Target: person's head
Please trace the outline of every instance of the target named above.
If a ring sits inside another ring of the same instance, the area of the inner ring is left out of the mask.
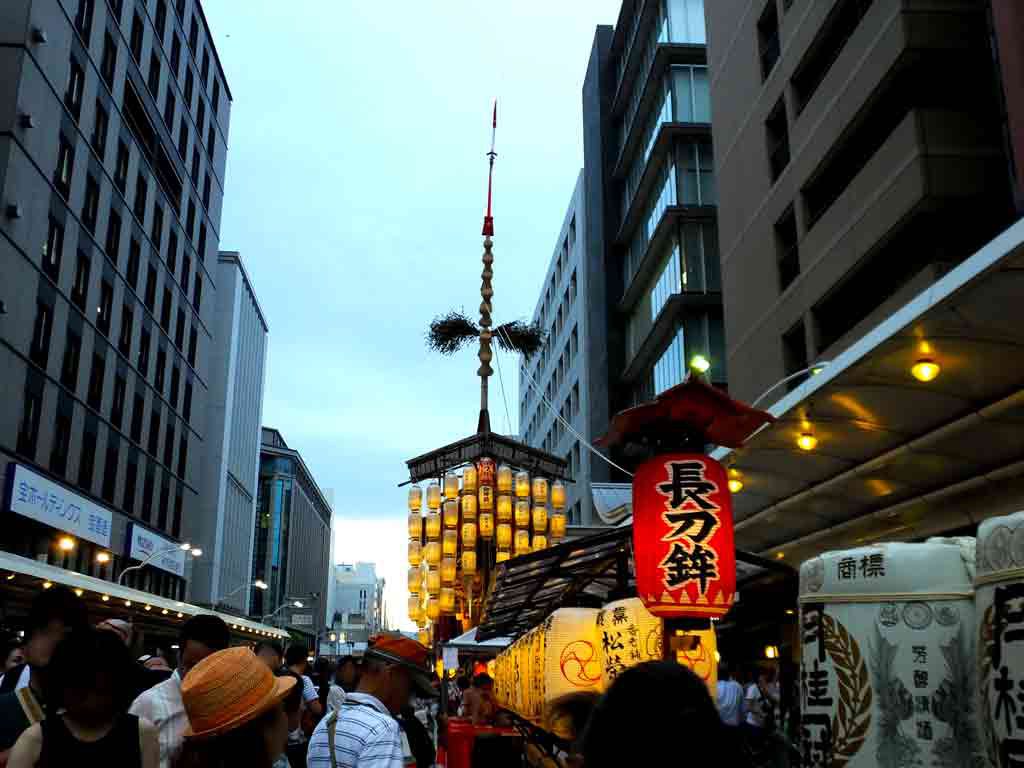
[[[180,649],[178,670],[183,679],[195,665],[213,653],[227,648],[230,644],[230,634],[227,624],[217,616],[210,614],[204,614],[191,617],[182,627],[179,640]]]
[[[358,691],[372,695],[384,704],[392,714],[398,714],[407,703],[414,689],[422,696],[431,697],[435,695],[425,668],[428,651],[422,644],[398,634],[384,633],[372,637],[364,657]]]
[[[346,656],[340,660],[335,671],[335,681],[347,692],[355,691],[359,683],[360,675],[360,664],[358,659],[352,656]]]
[[[468,676],[464,675],[460,675],[456,680],[456,684],[459,690],[464,692],[466,690],[470,687],[470,680]]]
[[[476,675],[473,679],[473,687],[485,692],[492,692],[494,683],[492,678],[486,673],[482,673]]]
[[[727,681],[731,680],[731,671],[727,663],[721,660],[718,665],[718,673],[717,673],[719,681]]]
[[[257,643],[255,650],[255,655],[261,660],[273,671],[279,670],[283,663],[284,651],[282,646],[279,642],[272,640],[264,640]]]
[[[189,721],[185,734],[187,756],[182,764],[221,767],[244,765],[259,768],[268,768],[285,749],[289,726],[283,703],[296,686],[296,676],[278,677],[247,648],[237,647],[215,652],[198,662],[187,674],[182,684],[182,699]]]
[[[51,711],[57,711],[63,708],[72,719],[85,723],[103,723],[111,721],[118,713],[126,711],[131,704],[135,693],[132,683],[133,661],[129,650],[114,633],[93,629],[84,629],[67,634],[56,647],[49,665],[43,695]]]
[[[313,664],[313,674],[320,680],[326,681],[330,679],[332,671],[332,665],[329,659],[325,657],[318,657]]]
[[[651,661],[628,669],[618,675],[595,709],[587,726],[583,741],[584,765],[588,768],[612,768],[636,762],[636,742],[623,734],[655,734],[644,740],[644,765],[674,765],[680,761],[680,744],[687,745],[687,763],[697,765],[718,755],[727,739],[721,731],[724,727],[706,686],[694,673],[682,665],[669,661]],[[713,764],[732,765],[728,760]]]
[[[288,728],[289,732],[295,731],[301,724],[303,683],[299,675],[288,669],[279,667],[274,671],[277,677],[293,678],[296,682],[282,702],[284,710],[288,720]]]
[[[4,645],[2,661],[2,668],[0,672],[4,673],[14,667],[24,663],[23,643],[15,638]]]
[[[83,631],[88,628],[87,614],[82,601],[69,588],[62,586],[54,586],[37,594],[32,603],[29,611],[25,645],[23,650],[25,661],[35,670],[43,670],[48,666],[58,644],[69,633]]]
[[[109,632],[117,636],[126,647],[131,648],[134,634],[132,622],[125,620],[112,618],[103,620],[96,625],[96,629]]]
[[[306,673],[308,666],[308,659],[309,651],[307,647],[300,643],[291,643],[288,648],[285,655],[285,662],[286,666],[301,675]]]

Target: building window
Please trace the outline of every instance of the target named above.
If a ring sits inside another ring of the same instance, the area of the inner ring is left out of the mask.
[[[73,173],[74,157],[74,151],[72,143],[62,133],[59,138],[58,158],[54,176],[54,185],[66,202],[70,194],[70,187]]]
[[[28,383],[26,386],[22,413],[18,431],[17,448],[18,453],[34,460],[37,444],[41,411],[42,407],[42,388],[41,384]]]
[[[185,4],[185,0],[176,0],[176,12],[180,20],[184,23]]]
[[[81,337],[69,328],[67,332],[61,372],[61,384],[72,392],[76,391],[80,360],[81,348]]]
[[[189,45],[194,54],[195,53],[198,45],[198,37],[199,29],[198,22],[194,14],[190,21]]]
[[[134,237],[130,241],[129,257],[127,266],[126,277],[127,281],[134,291],[137,287],[141,255],[141,249],[138,241]]]
[[[137,176],[137,180],[133,210],[140,223],[144,225],[148,193],[148,183],[145,176],[140,172]]]
[[[119,140],[114,179],[115,184],[123,196],[125,194],[129,169],[130,155],[129,147],[123,141]]]
[[[683,168],[683,204],[688,205],[715,205],[717,201],[717,190],[713,162],[712,146],[708,141],[680,146],[682,156]]]
[[[203,195],[203,203],[205,208],[209,211],[211,195],[211,178],[208,172],[206,173],[204,179],[202,197]]]
[[[190,241],[194,235],[195,222],[196,216],[196,208],[194,200],[190,199],[188,204],[186,220],[186,233]]]
[[[135,393],[134,400],[131,427],[131,439],[137,443],[141,443],[141,435],[143,419],[144,405],[144,398],[140,393]]]
[[[173,517],[171,533],[172,537],[176,538],[180,537],[182,514],[182,509],[183,505],[180,490],[175,496],[173,512]]]
[[[47,239],[42,250],[42,267],[45,274],[51,278],[54,282],[58,282],[62,257],[64,229],[52,216],[49,220]]]
[[[88,174],[86,184],[85,195],[81,212],[82,221],[87,230],[94,235],[98,217],[99,195],[99,187],[98,183],[92,174]]]
[[[197,132],[201,135],[205,126],[205,103],[201,96],[197,100]]]
[[[104,159],[109,123],[109,113],[104,107],[101,101],[97,99],[96,104],[96,113],[92,135],[90,140],[93,148],[101,161]]]
[[[757,28],[759,47],[759,54],[763,79],[767,79],[774,67],[780,55],[781,49],[778,18],[775,0],[769,0],[757,24]]]
[[[198,185],[199,181],[200,162],[199,147],[197,145],[193,147],[193,151],[191,167],[191,177],[194,185]]]
[[[681,382],[685,368],[684,361],[684,354],[683,333],[681,329],[673,336],[669,345],[656,363],[654,369],[654,395],[659,394]]]
[[[162,40],[165,33],[167,9],[165,0],[158,0],[157,3],[154,19],[154,26],[158,36]]]
[[[194,327],[190,329],[190,334],[188,352],[188,359],[189,363],[193,368],[196,366],[197,346],[197,331]]]
[[[185,323],[185,311],[180,307],[177,312],[177,316],[175,332],[175,344],[181,352],[184,341]]]
[[[165,287],[164,289],[161,313],[161,326],[165,332],[169,332],[170,327],[173,296],[169,287]]]
[[[148,87],[154,99],[158,96],[160,79],[161,67],[159,56],[154,49],[151,53],[149,65],[148,83]]]
[[[96,432],[92,430],[87,430],[83,434],[79,466],[79,470],[77,484],[88,492],[91,492],[94,471],[97,436]]]
[[[211,101],[211,109],[214,116],[218,116],[220,95],[220,81],[215,77],[213,81],[213,89]]]
[[[121,217],[115,210],[111,209],[108,216],[108,224],[105,245],[105,250],[109,259],[116,265],[119,257],[119,245],[121,233]]]
[[[119,440],[115,434],[109,434],[108,439],[101,495],[106,502],[113,504],[116,486],[117,471],[119,460]]]
[[[120,430],[123,422],[124,407],[126,400],[126,389],[127,383],[124,376],[118,374],[115,379],[110,417],[111,423]]]
[[[785,291],[788,287],[800,274],[800,269],[797,226],[793,207],[791,205],[775,225],[775,235],[780,292]]]
[[[70,59],[68,80],[66,90],[64,96],[64,103],[77,121],[80,118],[84,85],[84,72],[81,66],[73,55]]]
[[[59,408],[56,416],[54,437],[51,449],[49,464],[51,471],[62,478],[66,474],[67,462],[71,435],[72,417],[70,410],[66,411]]]
[[[794,98],[794,106],[797,116],[801,113],[808,103],[856,30],[864,16],[872,4],[873,0],[838,0],[833,6],[815,39],[807,48],[803,59],[797,66],[791,79]]]
[[[148,370],[149,354],[151,339],[150,333],[147,329],[143,328],[140,333],[140,342],[137,363],[137,368],[144,378],[148,376]]]
[[[210,62],[209,49],[204,49],[202,57],[201,70],[201,77],[205,88],[209,76]]]
[[[166,352],[163,347],[159,347],[157,352],[156,361],[156,367],[154,379],[154,386],[158,393],[163,394],[164,381],[167,358]]]
[[[160,426],[160,414],[156,406],[155,402],[151,414],[151,418],[148,439],[147,452],[156,458],[158,449]]]
[[[142,20],[137,12],[133,16],[132,26],[130,36],[130,48],[134,59],[136,63],[141,65],[142,47],[144,29]]]
[[[126,465],[126,473],[124,491],[122,498],[122,507],[123,511],[130,515],[133,514],[137,483],[138,466],[136,462],[129,461]]]
[[[193,388],[190,380],[185,380],[182,409],[182,416],[186,423],[190,423]]]
[[[194,84],[194,77],[193,72],[190,67],[186,64],[186,72],[184,90],[184,98],[188,109],[191,109]]]
[[[198,270],[195,275],[193,298],[193,305],[197,313],[199,313],[201,308],[202,290],[202,279],[201,274]]]
[[[152,515],[152,508],[155,480],[154,469],[152,465],[147,465],[145,473],[144,485],[142,503],[142,517],[143,521],[148,523],[151,519]]]
[[[805,327],[802,320],[783,335],[782,340],[784,369],[787,377],[806,370],[809,366]],[[787,382],[787,391],[792,391],[808,378],[809,373],[805,372],[802,376],[797,376]]]
[[[71,301],[84,313],[86,310],[86,305],[91,265],[89,256],[83,251],[79,251],[77,255],[76,271],[71,293]]]
[[[180,65],[181,45],[181,41],[178,35],[175,32],[172,37],[170,56],[170,66],[172,73],[175,78],[177,77]]]
[[[174,93],[171,87],[169,86],[166,93],[164,111],[164,121],[168,131],[172,131],[174,122],[176,103]]]
[[[87,396],[87,401],[89,406],[98,411],[101,406],[105,373],[105,358],[97,353],[93,358]]]
[[[106,83],[109,89],[113,89],[115,75],[116,71],[117,45],[112,36],[106,32],[104,40],[104,48],[101,61],[101,76]]]
[[[168,514],[169,494],[168,480],[166,474],[160,488],[157,527],[162,530],[166,530]]]
[[[148,264],[147,277],[144,299],[145,306],[153,313],[155,307],[156,293],[157,271],[154,265]]]
[[[180,279],[180,283],[182,290],[187,292],[189,284],[191,265],[191,259],[187,253],[183,253],[182,262],[182,269]]]
[[[53,306],[37,300],[37,311],[33,327],[33,334],[29,354],[31,361],[44,370],[47,368],[53,317]]]
[[[790,151],[788,133],[788,127],[784,99],[780,98],[765,122],[766,139],[772,182],[776,181],[790,161]]]
[[[133,311],[131,306],[126,302],[122,308],[122,319],[121,330],[119,338],[119,351],[126,357],[130,356],[133,332]]]
[[[112,304],[113,300],[113,286],[109,281],[103,280],[101,284],[101,293],[100,300],[97,310],[96,323],[97,329],[106,336],[109,335],[109,331],[111,326]]]
[[[178,246],[178,238],[177,231],[172,227],[169,233],[168,248],[166,256],[167,264],[168,268],[173,275],[176,269],[177,254]]]
[[[175,436],[173,424],[169,423],[165,434],[164,445],[164,453],[163,457],[164,463],[167,467],[171,467],[173,462],[174,440]]]
[[[182,115],[180,125],[178,147],[179,154],[183,160],[186,158],[188,145],[188,130],[185,115]]]
[[[205,222],[201,222],[199,228],[199,234],[197,246],[197,251],[199,254],[201,259],[205,262],[205,255],[207,236],[207,227]]]
[[[168,398],[172,408],[177,408],[177,404],[180,388],[180,369],[176,364],[172,369],[170,380],[170,386]]]
[[[162,245],[162,235],[164,219],[164,212],[162,207],[158,203],[154,207],[154,213],[151,228],[151,239],[154,245],[158,250]]]
[[[74,21],[75,27],[84,41],[86,47],[88,47],[91,34],[94,9],[94,0],[78,0],[78,6]]]
[[[208,127],[207,138],[207,154],[212,162],[214,156],[216,143],[216,135],[214,123],[212,119]]]

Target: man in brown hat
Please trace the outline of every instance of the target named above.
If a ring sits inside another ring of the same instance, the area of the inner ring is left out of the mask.
[[[435,696],[426,668],[428,649],[421,644],[399,634],[385,633],[373,637],[363,659],[362,671],[357,690],[348,694],[340,709],[332,712],[319,723],[310,740],[307,756],[307,768],[401,768],[409,762],[405,756],[412,754],[395,717],[408,702],[414,690],[421,696]]]

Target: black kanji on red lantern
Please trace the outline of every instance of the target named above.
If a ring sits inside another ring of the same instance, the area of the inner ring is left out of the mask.
[[[665,582],[671,589],[690,581],[698,581],[701,594],[706,593],[708,581],[718,578],[717,557],[715,552],[698,544],[694,544],[692,551],[688,551],[681,543],[675,542],[669,554],[661,564],[666,573]]]
[[[671,497],[670,505],[674,508],[680,508],[688,501],[694,503],[702,510],[717,510],[717,505],[705,498],[718,490],[718,485],[706,479],[704,471],[704,464],[697,461],[670,462],[671,473],[669,482],[661,484],[657,487],[661,493]]]

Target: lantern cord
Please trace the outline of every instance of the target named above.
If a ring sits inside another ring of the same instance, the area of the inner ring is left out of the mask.
[[[494,358],[496,363],[501,391],[506,415],[506,434],[511,435],[511,421],[509,408],[504,386],[502,372],[500,362],[500,354],[497,349],[495,351]]]
[[[553,405],[547,398],[531,374],[524,367],[523,372],[526,376],[529,384],[540,398],[542,403],[548,408],[558,421],[562,423],[570,434],[574,437],[592,453],[614,468],[633,478],[633,473],[620,466],[602,453],[584,437],[565,419],[558,412]],[[496,330],[499,334],[504,333],[499,326]]]

